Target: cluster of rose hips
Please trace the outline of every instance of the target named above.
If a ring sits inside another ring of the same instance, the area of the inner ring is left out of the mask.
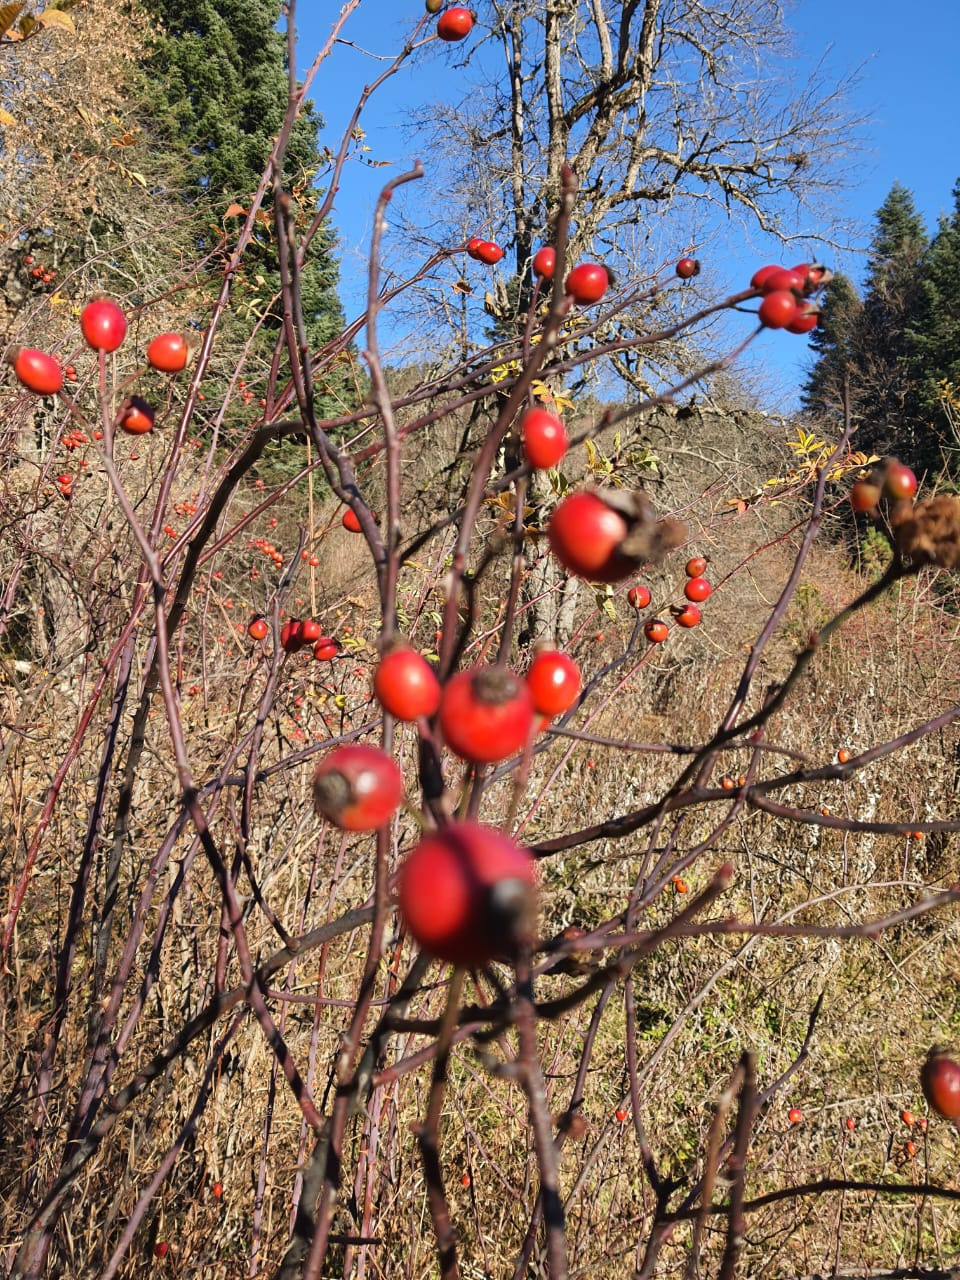
[[[698,605],[706,600],[712,592],[712,586],[704,576],[708,563],[706,557],[696,556],[687,561],[685,571],[687,580],[683,586],[687,604],[670,606],[675,624],[687,630],[699,626],[703,618]],[[627,593],[628,603],[639,612],[649,607],[652,597],[649,589],[643,583],[635,583]],[[669,628],[661,618],[653,618],[645,624],[644,631],[647,641],[652,644],[662,643],[668,638]]]
[[[396,888],[404,923],[418,943],[440,959],[463,965],[477,965],[514,950],[519,929],[530,922],[536,878],[531,854],[499,831],[474,822],[452,822],[421,840],[401,867]],[[524,751],[550,720],[571,710],[580,695],[581,677],[577,664],[563,651],[538,650],[524,678],[505,666],[478,665],[453,674],[442,686],[427,659],[410,646],[399,642],[385,652],[374,674],[373,691],[383,710],[403,723],[434,721],[449,750],[471,765],[492,764]],[[348,831],[372,831],[387,821],[403,801],[403,780],[397,764],[379,748],[359,744],[336,749],[319,764],[314,777],[314,801],[319,814]]]
[[[289,619],[283,624],[280,634],[280,644],[284,651],[291,654],[296,653],[307,647],[312,646],[314,658],[319,661],[334,659],[340,651],[339,641],[325,633],[319,623],[311,619]],[[250,621],[247,627],[247,633],[254,640],[263,641],[269,633],[269,625],[262,616],[256,615]]]
[[[262,552],[264,556],[271,560],[277,569],[282,569],[284,562],[283,555],[275,545],[265,538],[261,537],[257,537],[248,543],[249,548],[258,550]]]
[[[54,268],[49,268],[37,263],[36,263],[34,255],[28,254],[23,258],[24,266],[27,268],[32,279],[43,284],[51,284],[57,277],[57,272]]]
[[[871,470],[867,478],[858,480],[853,485],[850,492],[850,501],[854,511],[863,514],[875,514],[882,496],[893,502],[909,502],[915,496],[918,487],[916,475],[911,469],[894,458],[889,458],[879,467]]]
[[[20,347],[12,350],[9,360],[18,379],[26,389],[38,395],[54,395],[62,390],[65,375],[69,381],[76,381],[76,369],[71,365],[64,371],[56,358],[40,350]],[[121,346],[127,334],[127,320],[121,308],[108,298],[95,298],[85,305],[80,316],[81,332],[88,346],[97,352],[112,353]],[[147,361],[156,370],[167,373],[178,373],[186,367],[189,353],[188,344],[182,334],[164,333],[153,339],[147,349]],[[152,429],[156,417],[153,409],[142,397],[132,396],[121,407],[118,425],[126,432],[136,435],[144,434]]]
[[[824,287],[832,277],[832,273],[820,264],[803,263],[790,268],[775,264],[760,267],[751,278],[750,285],[763,295],[758,312],[761,324],[770,329],[783,329],[794,334],[808,334],[818,326],[820,311],[816,303],[808,301],[809,297]]]

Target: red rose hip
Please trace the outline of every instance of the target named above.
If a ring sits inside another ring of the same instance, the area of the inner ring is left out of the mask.
[[[454,674],[443,687],[439,711],[439,723],[445,741],[452,751],[465,760],[476,763],[488,763],[502,760],[519,751],[526,745],[533,721],[534,705],[528,685],[513,672],[503,667],[477,666]]]
[[[318,766],[313,777],[313,795],[315,810],[339,827],[346,830],[363,832],[375,830],[389,819],[401,802],[403,795],[403,781],[399,767],[385,752],[373,746],[362,744],[353,744],[336,748]]]
[[[536,865],[528,850],[516,844],[499,830],[473,822],[453,823],[423,838],[402,864],[398,873],[397,896],[401,915],[413,939],[437,958],[463,966],[476,967],[500,956],[513,956],[520,936],[531,928],[535,905]]]

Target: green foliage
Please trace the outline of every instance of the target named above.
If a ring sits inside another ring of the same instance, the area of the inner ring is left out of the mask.
[[[913,370],[922,409],[942,428],[946,426],[939,385],[943,380],[956,385],[960,380],[960,181],[953,188],[954,209],[949,216],[941,218],[937,232],[924,259],[920,276],[920,299],[915,324],[910,334]]]
[[[195,243],[201,253],[217,243],[226,211],[232,204],[247,209],[275,144],[289,100],[284,36],[276,29],[281,0],[144,0],[146,8],[161,25],[147,64],[153,83],[142,104],[157,143],[179,155],[184,171],[184,199],[196,207]],[[280,268],[270,195],[235,286],[232,304],[240,324],[225,327],[227,346],[249,332],[250,319],[265,319],[254,352],[254,363],[265,373],[281,323]],[[314,238],[300,280],[309,346],[317,351],[342,328],[343,316],[336,290],[338,271],[330,229],[324,226]],[[281,183],[292,196],[290,216],[299,232],[307,226],[316,212],[317,194],[314,182],[321,163],[318,135],[322,120],[307,101],[294,127],[285,155]],[[321,395],[321,412],[338,413],[346,385],[340,377],[332,379],[329,396]]]

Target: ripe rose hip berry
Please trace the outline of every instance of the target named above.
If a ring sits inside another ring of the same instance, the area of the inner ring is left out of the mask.
[[[712,592],[712,588],[709,582],[703,577],[689,578],[684,587],[684,594],[689,601],[696,603],[700,603],[706,600]]]
[[[790,268],[779,267],[765,275],[760,286],[765,294],[781,291],[801,292],[805,284],[805,274]]]
[[[636,584],[627,592],[627,599],[629,604],[635,609],[639,611],[648,607],[651,601],[651,594],[649,590],[645,585],[640,584]]]
[[[803,1119],[802,1111],[798,1108],[794,1108],[789,1109],[787,1118],[792,1125],[799,1125]]]
[[[665,622],[659,619],[655,619],[648,622],[644,628],[644,633],[648,642],[652,644],[664,643],[668,639],[669,630]]]
[[[476,763],[487,763],[501,760],[519,751],[526,745],[533,722],[533,700],[528,685],[513,672],[503,667],[477,666],[455,674],[443,686],[439,711],[439,723],[445,741],[452,751],[465,760]]]
[[[100,298],[92,301],[83,308],[80,319],[81,330],[86,341],[92,349],[112,352],[119,348],[125,337],[127,329],[127,322],[123,312],[117,304],[108,299]]]
[[[495,265],[504,258],[504,251],[499,245],[494,242],[488,241],[482,241],[475,247],[474,257],[478,260],[488,265]]]
[[[552,246],[543,246],[534,256],[532,262],[533,272],[543,280],[552,279],[556,269],[556,252]]]
[[[757,269],[751,278],[750,283],[751,288],[758,289],[762,289],[767,278],[775,272],[782,270],[781,266],[777,264],[769,264]]]
[[[441,689],[437,676],[421,654],[409,646],[399,646],[390,650],[380,662],[374,676],[374,692],[382,707],[400,721],[414,721],[422,716],[429,717],[435,714],[440,705]]]
[[[540,714],[552,717],[562,715],[572,707],[579,696],[581,685],[581,676],[578,664],[568,655],[558,650],[542,650],[536,654],[526,677],[533,700],[534,709]]]
[[[907,1109],[903,1109],[900,1114],[900,1119],[906,1126],[911,1127],[913,1126],[915,1118],[912,1112]]]
[[[622,1108],[618,1108],[615,1112],[615,1117],[618,1122],[622,1124],[626,1122],[628,1115],[627,1111]]]
[[[327,636],[321,636],[316,642],[313,647],[313,658],[318,661],[330,660],[336,657],[340,648],[339,644],[334,638]]]
[[[690,257],[682,257],[676,264],[675,271],[677,276],[682,279],[689,279],[699,274],[700,270],[700,264],[698,260]]]
[[[269,628],[266,620],[259,616],[252,619],[248,625],[247,631],[249,636],[253,639],[259,641],[265,639],[269,632]]]
[[[477,250],[481,244],[486,243],[482,237],[476,236],[470,239],[467,243],[466,248],[467,255],[473,259],[478,260]]]
[[[844,1124],[847,1130],[851,1132],[855,1130],[856,1126],[856,1121],[854,1117],[850,1116],[845,1118]]]
[[[942,1046],[935,1046],[929,1050],[921,1070],[921,1083],[924,1095],[930,1106],[940,1115],[960,1127],[960,1065]]]
[[[820,319],[820,307],[807,303],[799,305],[796,318],[785,327],[787,332],[799,335],[808,334],[818,327]]]
[[[533,408],[526,412],[521,421],[520,428],[524,454],[528,462],[537,469],[545,469],[556,466],[566,454],[569,443],[564,425],[560,419],[543,408]]]
[[[155,411],[148,403],[140,397],[134,396],[130,400],[120,419],[119,426],[124,432],[134,435],[142,435],[148,433],[152,430],[155,419]]]
[[[38,395],[52,395],[61,390],[63,383],[63,376],[60,366],[52,356],[35,349],[19,348],[13,354],[12,364],[15,375],[26,389]]]
[[[704,556],[694,557],[687,561],[685,568],[686,576],[691,579],[700,577],[706,572],[708,561]]]
[[[677,625],[686,628],[692,628],[698,626],[702,620],[701,612],[694,604],[690,603],[681,609],[676,610],[674,615]]]
[[[284,623],[281,629],[280,636],[281,647],[287,652],[294,653],[300,650],[305,645],[302,636],[302,624],[300,620],[292,619]]]
[[[384,824],[397,809],[403,798],[403,782],[401,772],[394,760],[377,747],[364,744],[352,744],[335,749],[319,763],[313,777],[313,798],[316,811],[342,829],[353,831],[372,831]]]
[[[846,763],[851,759],[851,754],[849,750],[845,748],[840,748],[837,753],[837,759],[839,763]]]
[[[758,310],[758,318],[763,326],[774,329],[784,328],[797,318],[799,311],[797,301],[793,293],[785,290],[779,290],[765,295]]]
[[[572,269],[566,278],[565,285],[566,293],[572,296],[576,303],[583,305],[598,301],[608,289],[610,282],[609,274],[606,268],[597,263],[581,263]]]
[[[879,486],[867,480],[858,480],[852,485],[850,493],[850,500],[853,510],[859,513],[866,513],[875,511],[881,497],[881,490]]]
[[[397,885],[398,906],[407,929],[420,946],[438,958],[461,966],[476,967],[498,957],[515,955],[519,938],[530,929],[535,908],[536,870],[532,855],[499,830],[472,822],[453,823],[423,838],[400,867]]]
[[[548,523],[548,537],[551,550],[567,569],[578,576],[597,582],[615,582],[626,576],[634,567],[634,562],[619,552],[619,547],[629,531],[626,519],[596,494],[588,491],[581,491],[564,498],[554,510]]]
[[[897,461],[892,461],[887,468],[884,484],[884,493],[891,501],[908,500],[917,493],[917,480],[914,472],[908,467]]]
[[[174,373],[182,371],[186,366],[189,352],[186,341],[182,334],[170,332],[159,335],[152,340],[147,349],[147,360],[151,366],[161,372]]]
[[[436,29],[438,37],[449,42],[459,41],[468,35],[474,24],[474,19],[470,10],[455,5],[442,14],[438,20]]]
[[[299,639],[302,644],[313,644],[322,638],[324,634],[322,626],[317,622],[311,619],[305,619],[300,622]]]
[[[154,1247],[154,1256],[160,1259],[166,1256],[169,1251],[169,1242],[165,1241],[158,1241]]]

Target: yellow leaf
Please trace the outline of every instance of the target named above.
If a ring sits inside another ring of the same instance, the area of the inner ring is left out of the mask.
[[[12,125],[16,123],[15,117],[10,114],[9,112],[2,108],[0,108],[0,125]]]
[[[7,34],[23,8],[25,4],[21,3],[8,3],[0,7],[0,37]]]
[[[90,113],[85,110],[85,108],[78,104],[76,108],[78,113],[83,121],[87,124],[92,127],[94,126],[94,121]]]
[[[72,34],[76,34],[74,22],[67,13],[54,9],[48,9],[39,14],[37,20],[41,27],[53,27],[65,30]]]

